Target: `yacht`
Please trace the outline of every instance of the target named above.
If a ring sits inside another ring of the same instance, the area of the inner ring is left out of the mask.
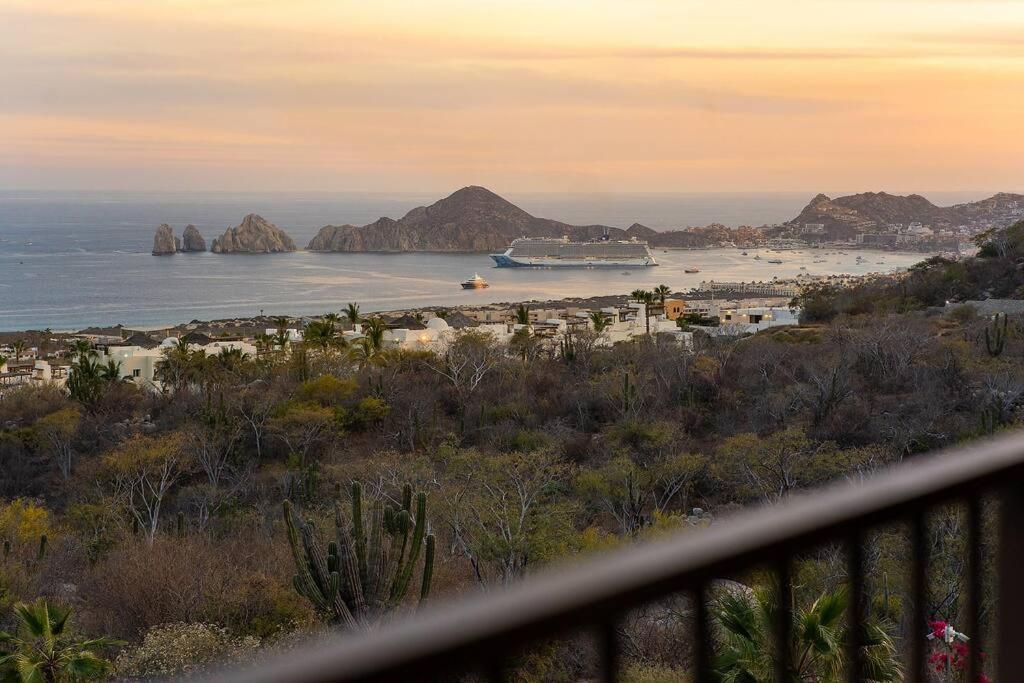
[[[489,283],[476,272],[473,277],[461,283],[461,287],[464,289],[480,289],[489,287]]]

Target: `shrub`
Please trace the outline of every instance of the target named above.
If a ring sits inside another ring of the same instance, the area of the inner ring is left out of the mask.
[[[213,624],[177,622],[155,626],[148,630],[141,644],[126,650],[117,658],[115,666],[118,676],[130,679],[160,678],[192,675],[210,666],[244,661],[252,657],[260,645],[259,640],[252,636],[238,637],[233,635],[226,629]]]
[[[655,665],[640,665],[634,664],[626,668],[622,676],[623,683],[682,683],[691,679],[686,672],[677,668]]]

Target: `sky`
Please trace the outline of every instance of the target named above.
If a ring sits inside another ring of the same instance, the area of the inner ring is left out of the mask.
[[[449,191],[472,183],[507,192],[680,192],[815,191],[820,188],[902,191],[951,190],[1024,191],[1024,2],[980,0],[437,0],[0,0],[0,189]]]

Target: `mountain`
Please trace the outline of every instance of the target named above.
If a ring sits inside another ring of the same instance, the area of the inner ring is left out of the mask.
[[[258,215],[249,213],[243,220],[240,225],[228,229],[219,237],[214,238],[210,251],[216,253],[267,253],[290,252],[296,250],[296,245],[290,236],[275,225]]]
[[[826,233],[833,238],[850,238],[859,233],[884,231],[891,224],[907,224],[917,222],[934,227],[945,227],[976,224],[1007,225],[1013,222],[1016,210],[1024,205],[1024,195],[1001,193],[980,201],[945,207],[937,206],[924,197],[916,194],[903,196],[880,192],[867,192],[834,198],[821,194],[814,197],[795,218],[787,223],[791,226],[804,226],[808,224],[822,224]]]
[[[409,251],[470,252],[503,250],[514,239],[525,235],[541,237],[559,237],[566,235],[576,239],[599,237],[607,230],[613,238],[624,239],[627,233],[620,229],[597,225],[575,226],[544,218],[537,218],[483,187],[472,186],[461,189],[429,206],[414,208],[400,219],[382,218],[365,226],[324,226],[306,247],[312,251]]]

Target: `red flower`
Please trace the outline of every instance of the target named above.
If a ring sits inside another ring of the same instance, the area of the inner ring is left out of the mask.
[[[936,621],[928,623],[931,628],[934,636],[939,639],[943,639],[945,635],[945,631],[947,626],[947,622],[943,621]]]

